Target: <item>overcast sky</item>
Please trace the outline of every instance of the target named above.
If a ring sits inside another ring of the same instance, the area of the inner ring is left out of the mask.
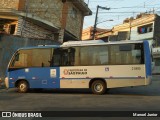
[[[141,12],[149,12],[149,11],[153,12],[153,10],[158,11],[160,11],[160,0],[85,0],[86,3],[89,3],[89,7],[92,11],[93,13],[91,16],[85,17],[84,22],[84,27],[83,25],[84,30],[86,28],[94,25],[95,18],[97,5],[101,5],[99,6],[110,8],[110,10],[105,10],[99,9],[98,18],[98,22],[97,27],[104,28],[111,28],[116,25],[118,24],[122,24],[125,18],[134,17]],[[109,21],[109,20],[113,20],[114,21]],[[105,21],[107,22],[102,22]],[[103,23],[98,23],[101,22]]]

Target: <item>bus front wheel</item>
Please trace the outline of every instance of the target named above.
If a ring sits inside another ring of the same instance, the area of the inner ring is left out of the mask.
[[[29,87],[27,82],[25,81],[20,81],[18,84],[18,92],[22,93],[26,93],[28,91]]]
[[[103,81],[99,80],[97,80],[93,82],[91,86],[92,91],[95,95],[96,94],[100,95],[105,93],[106,91],[106,85]]]

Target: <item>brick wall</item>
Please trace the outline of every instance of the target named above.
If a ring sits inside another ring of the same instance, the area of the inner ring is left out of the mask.
[[[17,34],[15,35],[19,35],[25,37],[32,38],[45,39],[49,39],[54,40],[54,33],[49,30],[45,29],[40,26],[37,25],[31,21],[27,21],[23,19],[20,17],[19,16],[18,25]]]

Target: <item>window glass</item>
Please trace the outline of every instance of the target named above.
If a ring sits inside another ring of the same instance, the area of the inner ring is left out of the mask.
[[[27,67],[29,62],[28,60],[31,52],[31,50],[21,50],[17,52],[14,57],[10,67],[17,67],[15,68]]]
[[[137,30],[137,31],[139,34],[143,34],[151,32],[153,32],[153,24],[154,23],[150,24],[138,27]]]
[[[85,65],[83,66],[89,65],[89,59],[91,59],[90,54],[91,56],[90,52],[89,47],[82,47],[80,53],[80,61],[82,66]]]
[[[59,48],[55,49],[53,53],[52,63],[53,65],[51,66],[70,66],[79,65],[79,48],[77,47],[78,48],[72,47],[68,48]]]
[[[82,47],[81,50],[81,58],[80,62],[81,60],[81,65],[101,65],[108,64],[108,47],[106,46],[85,46],[87,47]]]
[[[115,65],[113,64],[117,65],[121,65],[134,64],[139,64],[144,63],[143,53],[143,49],[142,44],[128,44],[124,45],[111,45],[110,50],[111,54],[110,59],[110,64]]]
[[[74,47],[75,49],[75,57],[74,55],[75,59],[74,64],[75,66],[79,66],[80,64],[80,47]]]
[[[60,66],[61,64],[61,58],[62,50],[59,48],[55,49],[54,48],[53,56],[52,57],[50,66]]]
[[[49,67],[50,66],[51,54],[52,56],[51,51],[51,49],[33,49],[31,55],[33,56],[31,58],[33,59],[30,61],[31,63],[30,62],[31,66],[36,67]]]
[[[29,49],[27,50],[21,50],[16,53],[14,58],[13,59],[11,66],[12,67],[19,67],[17,68],[24,67],[49,67],[51,63],[49,62],[51,61],[52,49]]]
[[[74,8],[72,8],[71,11],[70,16],[73,18],[77,18],[77,10]]]

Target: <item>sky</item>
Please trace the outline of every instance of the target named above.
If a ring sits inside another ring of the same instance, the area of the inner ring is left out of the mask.
[[[107,10],[99,9],[98,16],[97,27],[99,28],[110,29],[116,25],[121,24],[122,24],[124,19],[127,18],[134,17],[134,19],[137,15],[138,14],[146,12],[149,13],[153,13],[153,11],[157,12],[160,11],[160,0],[85,0],[86,3],[88,3],[88,5],[92,12],[93,12],[91,16],[89,16],[85,17],[84,22],[83,29],[87,28],[91,26],[94,26],[95,18],[97,8],[97,4],[98,5],[102,7],[106,7],[111,9],[109,10]]]

